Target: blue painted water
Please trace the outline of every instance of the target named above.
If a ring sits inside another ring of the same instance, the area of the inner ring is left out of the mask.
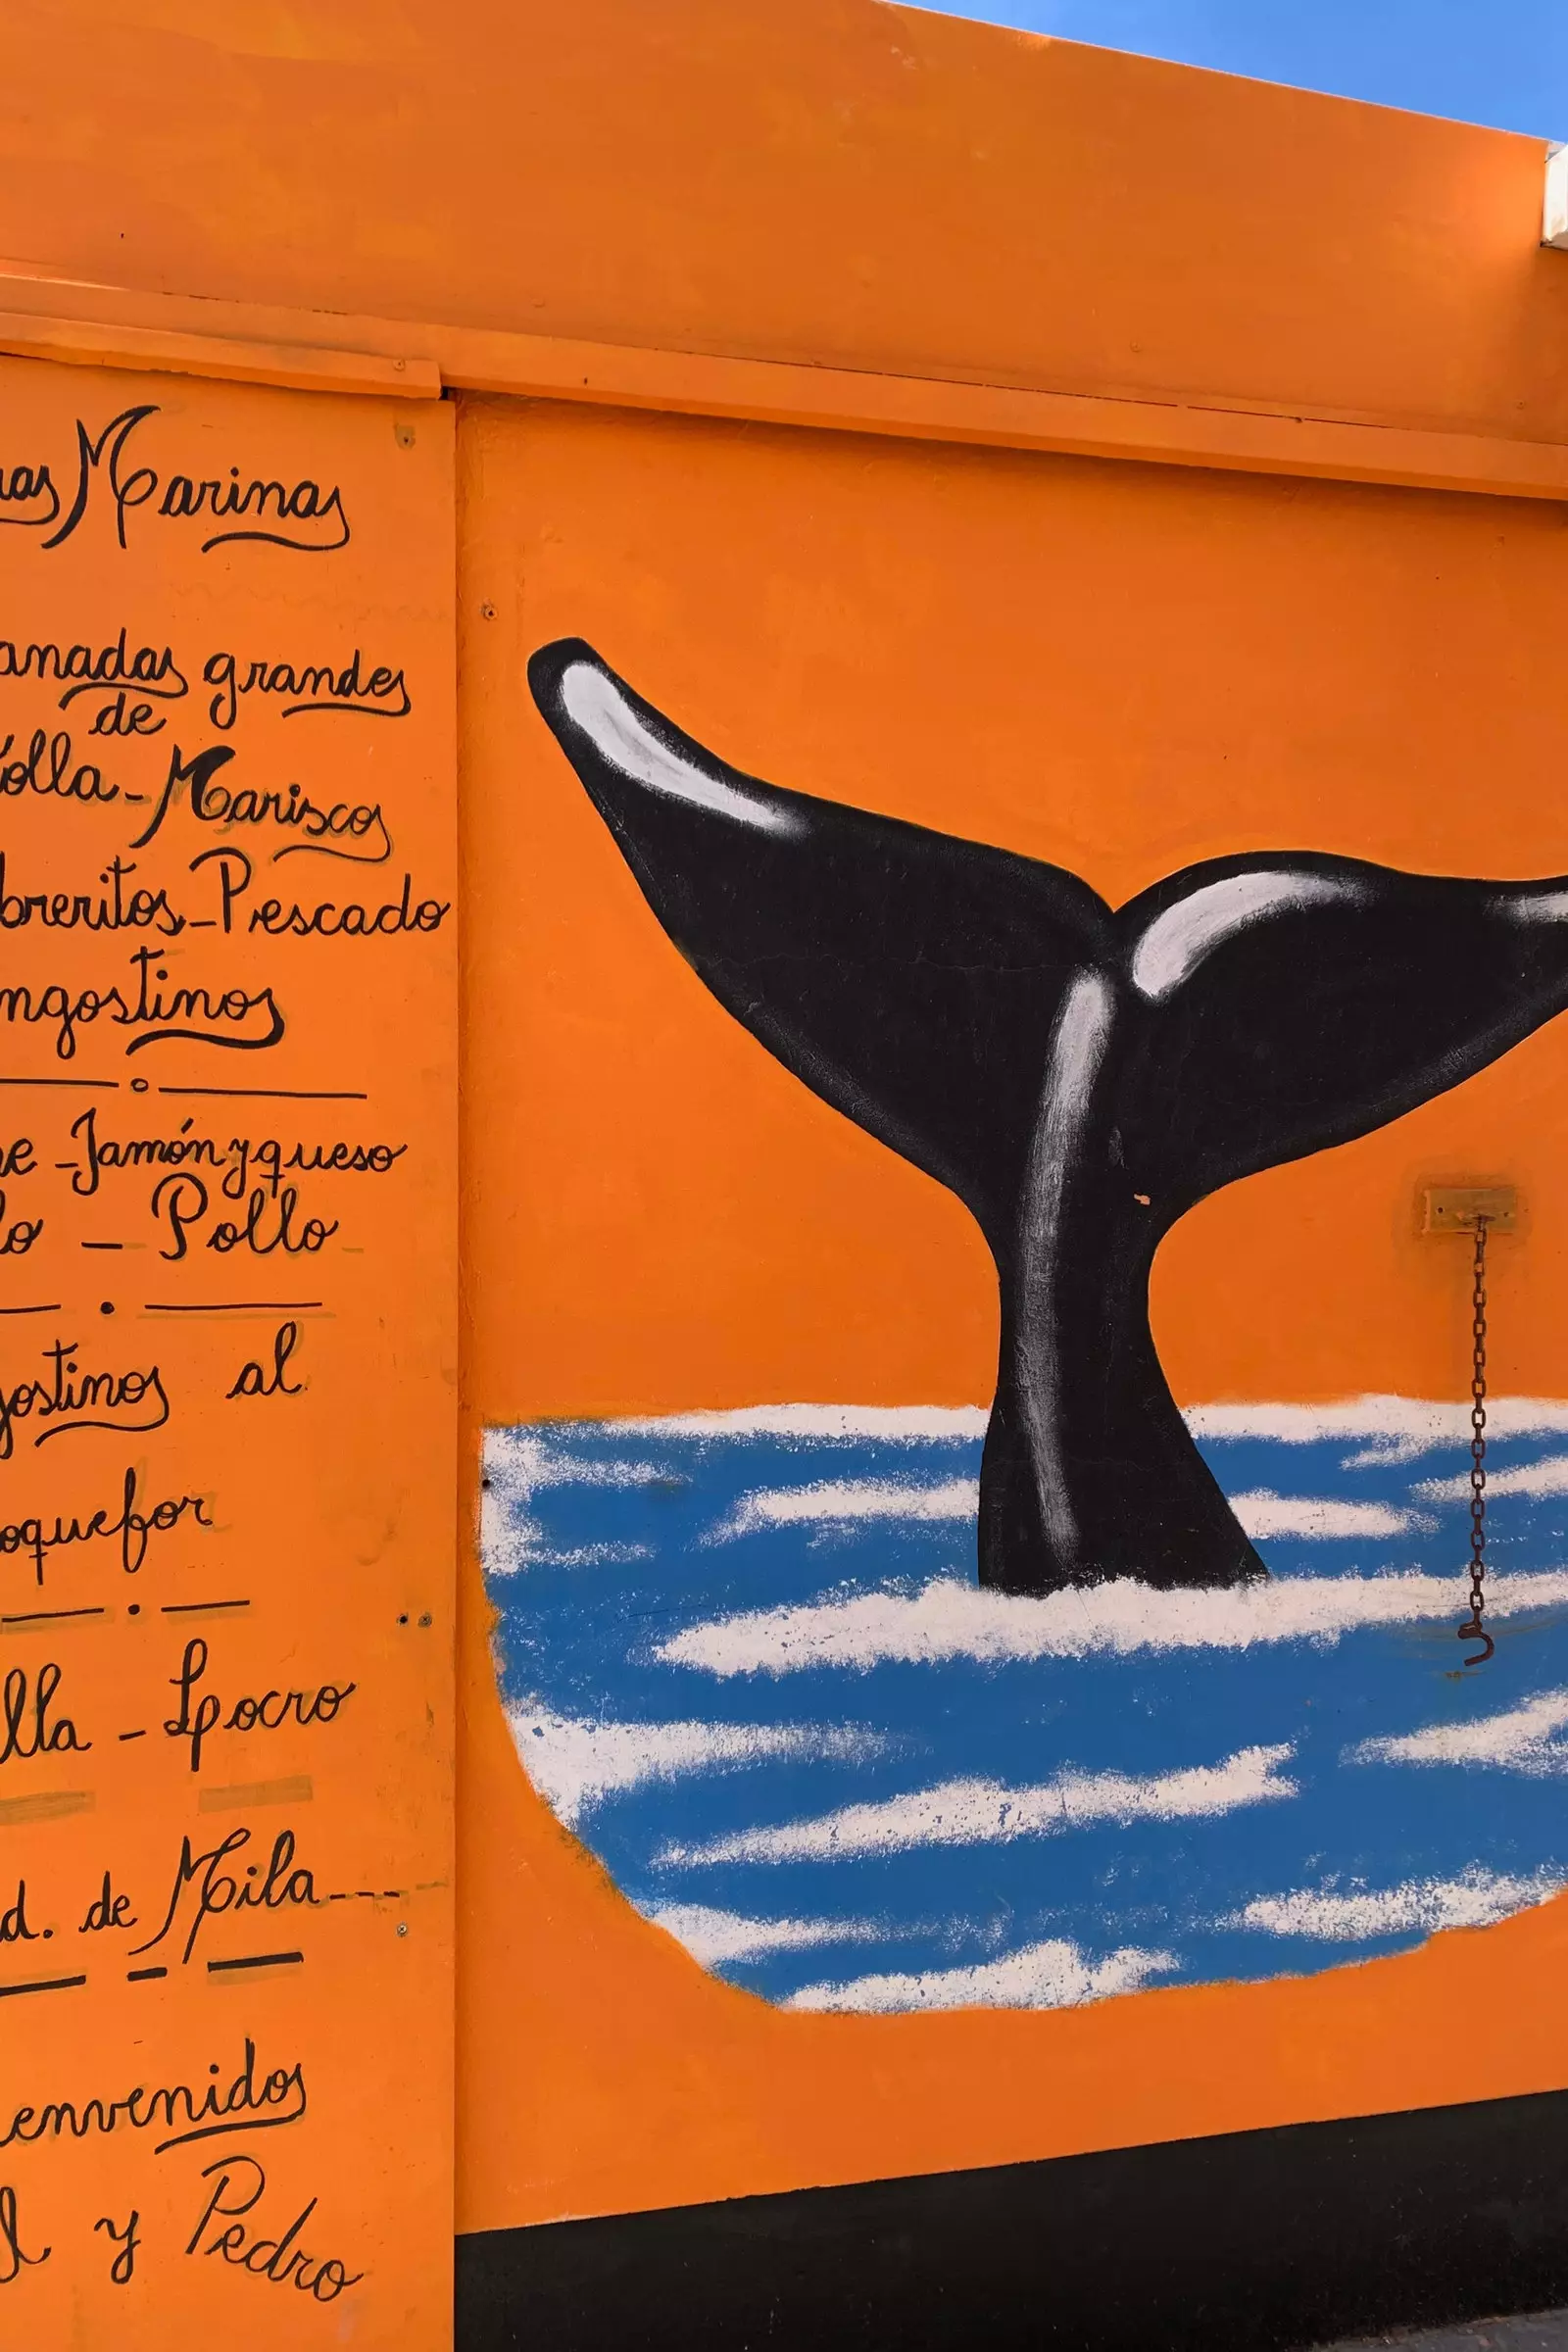
[[[628,1897],[722,1976],[778,2003],[872,2009],[1077,2002],[1145,1984],[1298,1975],[1409,1947],[1442,1927],[1486,1924],[1568,1885],[1568,1406],[1504,1406],[1492,1454],[1493,1662],[1468,1673],[1454,1633],[1466,1590],[1468,1463],[1459,1417],[1439,1408],[1375,1399],[1329,1412],[1227,1407],[1195,1417],[1200,1446],[1272,1571],[1269,1586],[1239,1594],[1161,1595],[1132,1582],[1028,1601],[979,1593],[972,1565],[982,1415],[793,1410],[636,1424],[559,1424],[488,1434],[484,1554],[502,1690],[523,1767]]]

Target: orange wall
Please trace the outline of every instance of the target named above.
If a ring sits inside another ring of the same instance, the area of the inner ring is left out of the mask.
[[[1568,868],[1559,803],[1568,708],[1559,644],[1560,510],[466,402],[461,419],[469,1419],[793,1396],[979,1398],[991,1375],[994,1306],[982,1249],[955,1203],[795,1087],[683,973],[522,695],[522,659],[545,636],[578,630],[717,750],[786,782],[1066,860],[1115,898],[1189,858],[1268,842],[1499,876]],[[9,13],[0,121],[0,252],[15,270],[226,299],[1108,393],[1216,395],[1236,405],[1568,440],[1568,258],[1538,250],[1541,145],[852,0],[24,0]],[[528,1790],[502,1723],[470,1562],[462,1768],[461,2222],[469,2228],[1547,2086],[1568,2080],[1559,2025],[1564,1905],[1313,1982],[1156,1991],[1075,2014],[787,2018],[714,1982],[630,1910]],[[1155,1335],[1184,1396],[1451,1389],[1464,1358],[1460,1267],[1409,1232],[1419,1177],[1504,1175],[1524,1186],[1532,1225],[1494,1268],[1497,1385],[1563,1392],[1566,1030],[1558,1023],[1463,1091],[1353,1148],[1236,1188],[1187,1220],[1156,1269]],[[1481,1970],[1492,2023],[1456,2077],[1452,2028]]]
[[[1115,904],[1191,859],[1260,848],[1327,850],[1418,870],[1526,877],[1568,868],[1559,781],[1568,760],[1568,677],[1556,651],[1563,519],[1547,507],[1003,455],[497,402],[465,408],[469,1004],[471,1264],[484,1272],[471,1387],[482,1419],[790,1399],[985,1400],[995,1370],[995,1280],[983,1243],[953,1197],[815,1100],[728,1017],[675,956],[525,694],[528,650],[558,634],[585,634],[652,701],[747,771],[1066,864]],[[1190,1398],[1455,1393],[1468,1312],[1454,1252],[1415,1234],[1420,1182],[1502,1174],[1523,1188],[1533,1226],[1496,1265],[1496,1384],[1515,1393],[1568,1394],[1568,1025],[1553,1024],[1474,1083],[1355,1145],[1256,1178],[1208,1201],[1168,1240],[1155,1269],[1154,1331],[1179,1395]]]
[[[866,0],[577,0],[568,8],[505,0],[21,0],[7,12],[7,71],[0,98],[0,255],[61,274],[243,300],[1095,390],[1193,391],[1544,437],[1568,432],[1568,262],[1539,251],[1542,143],[998,30]]]
[[[469,1421],[802,1398],[904,1401],[987,1397],[994,1365],[994,1280],[981,1242],[953,1199],[814,1100],[730,1019],[675,956],[525,694],[522,661],[544,639],[580,632],[676,720],[751,772],[1067,863],[1116,901],[1191,858],[1255,847],[1321,848],[1425,870],[1525,875],[1568,867],[1559,785],[1568,754],[1568,682],[1555,649],[1563,520],[1549,508],[933,448],[501,402],[464,404],[461,442]],[[1473,1936],[1444,1936],[1411,1956],[1300,1981],[1145,1993],[1078,2013],[820,2019],[783,2015],[714,1981],[630,1909],[525,1785],[497,1708],[475,1574],[467,1622],[461,2224],[472,2229],[1543,2088],[1568,2081],[1558,2011],[1568,1902]],[[1156,1265],[1154,1333],[1184,1397],[1460,1394],[1468,1371],[1466,1253],[1413,1232],[1417,1181],[1498,1175],[1523,1187],[1528,1230],[1494,1253],[1494,1365],[1500,1390],[1568,1394],[1568,1024],[1554,1023],[1471,1085],[1356,1145],[1227,1190],[1179,1226]],[[1500,2031],[1453,2076],[1451,2025],[1479,1966]]]

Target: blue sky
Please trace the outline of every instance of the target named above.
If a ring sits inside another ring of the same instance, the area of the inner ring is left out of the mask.
[[[1568,139],[1568,9],[1561,0],[939,0],[945,11],[1216,70],[1558,139]]]

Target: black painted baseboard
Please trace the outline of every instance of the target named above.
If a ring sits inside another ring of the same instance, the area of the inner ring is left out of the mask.
[[[904,2179],[459,2237],[458,2352],[768,2352],[846,2345],[883,2352],[1049,2346],[1067,2352],[1270,2352],[1386,2328],[1568,2301],[1568,2091],[1193,2140],[1021,2165]]]

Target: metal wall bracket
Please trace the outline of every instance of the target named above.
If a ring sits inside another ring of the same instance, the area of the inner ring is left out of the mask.
[[[1439,1186],[1424,1188],[1422,1195],[1423,1215],[1421,1232],[1429,1236],[1475,1232],[1482,1217],[1486,1218],[1489,1233],[1511,1232],[1518,1228],[1519,1197],[1515,1186]]]

